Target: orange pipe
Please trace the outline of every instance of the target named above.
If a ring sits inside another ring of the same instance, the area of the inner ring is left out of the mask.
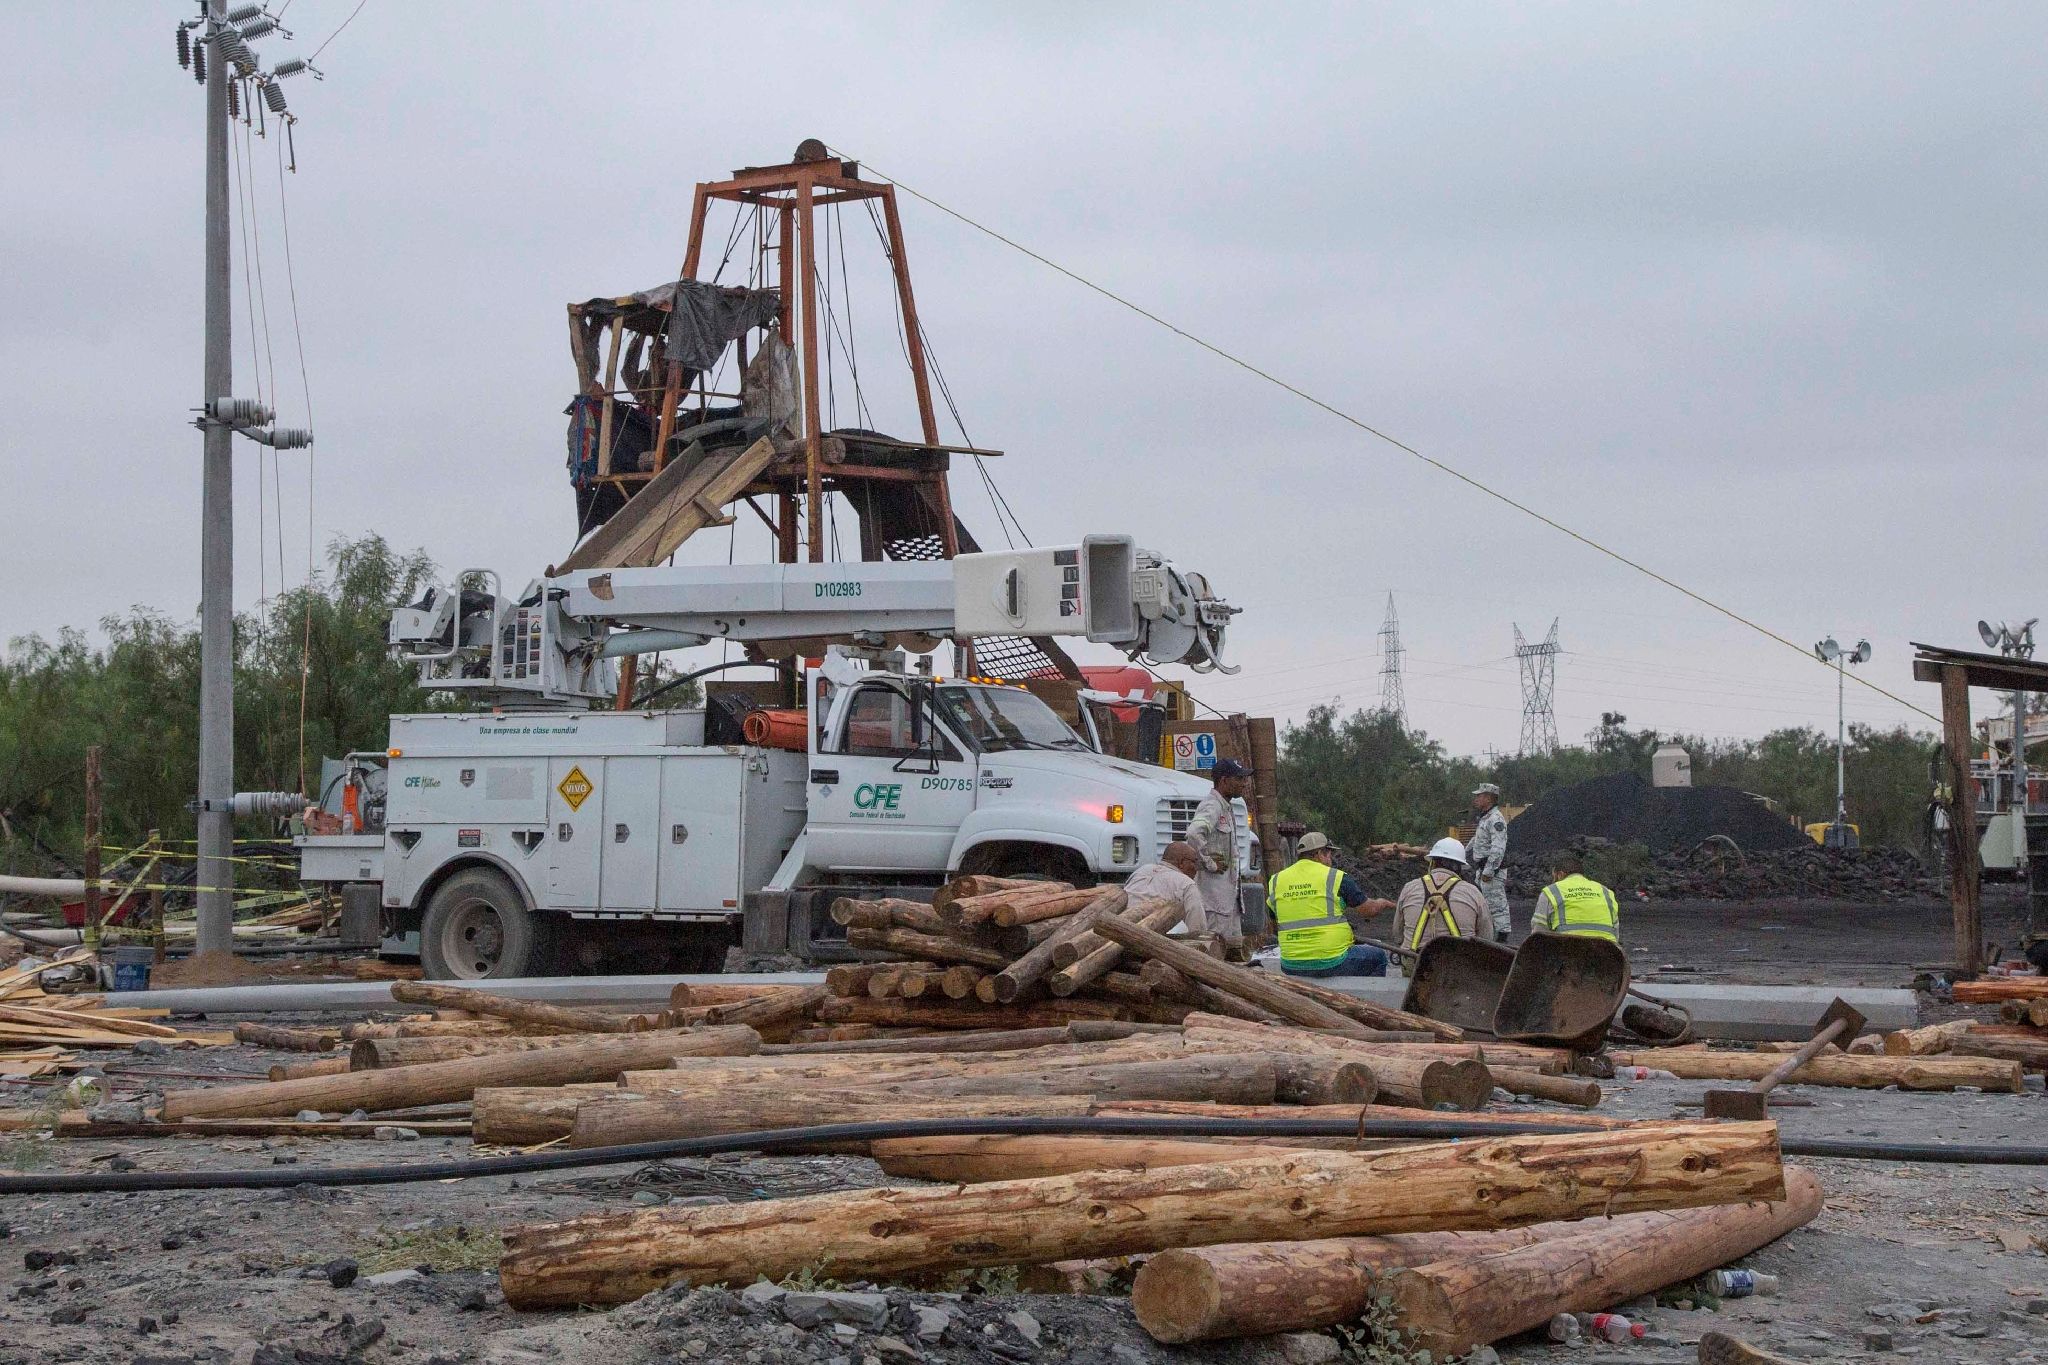
[[[807,712],[794,709],[764,709],[751,712],[743,720],[741,732],[748,743],[762,746],[802,752],[808,749]]]

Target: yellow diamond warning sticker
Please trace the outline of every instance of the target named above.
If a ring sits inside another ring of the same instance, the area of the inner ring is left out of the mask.
[[[581,804],[594,792],[594,785],[584,774],[579,766],[573,766],[557,786],[556,790],[573,811],[580,809]]]

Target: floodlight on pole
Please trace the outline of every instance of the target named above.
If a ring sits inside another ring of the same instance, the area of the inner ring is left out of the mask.
[[[1867,639],[1860,639],[1854,647],[1843,647],[1831,635],[1815,644],[1814,651],[1817,658],[1836,667],[1838,676],[1837,785],[1837,807],[1835,819],[1828,835],[1828,842],[1835,846],[1848,847],[1849,833],[1846,812],[1846,740],[1845,707],[1846,665],[1866,663],[1872,656],[1872,648]]]

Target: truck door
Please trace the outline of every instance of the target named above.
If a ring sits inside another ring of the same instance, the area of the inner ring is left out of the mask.
[[[807,839],[810,863],[823,868],[868,871],[944,871],[957,831],[975,807],[976,768],[952,737],[927,714],[921,727],[913,724],[912,703],[904,684],[880,680],[859,682],[834,703],[832,716],[811,763]]]
[[[547,903],[553,909],[595,909],[599,903],[599,872],[603,847],[601,843],[603,760],[558,757],[549,761]]]
[[[615,757],[604,760],[602,851],[599,906],[606,910],[652,910],[656,905],[662,760],[658,757]]]

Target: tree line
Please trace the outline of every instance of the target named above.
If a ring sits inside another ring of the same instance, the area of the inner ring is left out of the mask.
[[[1727,740],[1628,728],[1626,715],[1608,711],[1581,744],[1560,747],[1555,753],[1485,760],[1449,755],[1439,742],[1382,711],[1357,710],[1342,716],[1335,703],[1316,707],[1281,735],[1280,783],[1282,812],[1351,847],[1390,842],[1427,844],[1469,818],[1469,793],[1481,782],[1497,783],[1508,806],[1530,805],[1552,791],[1600,776],[1631,772],[1649,781],[1652,752],[1666,740],[1687,748],[1694,785],[1726,785],[1767,798],[1786,818],[1802,825],[1834,818],[1837,750],[1833,736],[1809,727],[1782,728],[1755,739]],[[1902,726],[1888,729],[1852,724],[1845,755],[1848,812],[1867,846],[1891,846],[1921,852],[1937,739]]]
[[[196,790],[199,650],[196,625],[138,608],[103,621],[101,643],[77,629],[13,640],[0,660],[0,867],[17,872],[75,869],[78,865],[86,749],[101,745],[107,842],[132,845],[154,828],[168,839],[190,839],[194,823],[186,807]],[[1280,779],[1283,813],[1352,846],[1381,842],[1427,843],[1465,817],[1473,785],[1496,781],[1512,806],[1529,803],[1562,786],[1618,771],[1649,777],[1650,754],[1665,737],[1687,746],[1696,784],[1721,783],[1759,794],[1802,822],[1832,818],[1834,741],[1814,728],[1781,729],[1754,740],[1709,740],[1630,729],[1623,715],[1609,712],[1583,742],[1547,755],[1486,760],[1449,755],[1439,742],[1376,711],[1340,714],[1335,704],[1320,706],[1283,732]],[[235,630],[236,788],[309,791],[318,784],[321,758],[385,746],[391,713],[460,708],[460,697],[428,693],[384,651],[390,609],[418,599],[437,574],[424,552],[401,553],[376,535],[333,540],[323,574],[237,618]],[[1934,742],[1927,734],[1855,726],[1847,755],[1850,810],[1867,843],[1919,848]],[[669,695],[670,704],[687,705],[699,695],[694,684]]]

